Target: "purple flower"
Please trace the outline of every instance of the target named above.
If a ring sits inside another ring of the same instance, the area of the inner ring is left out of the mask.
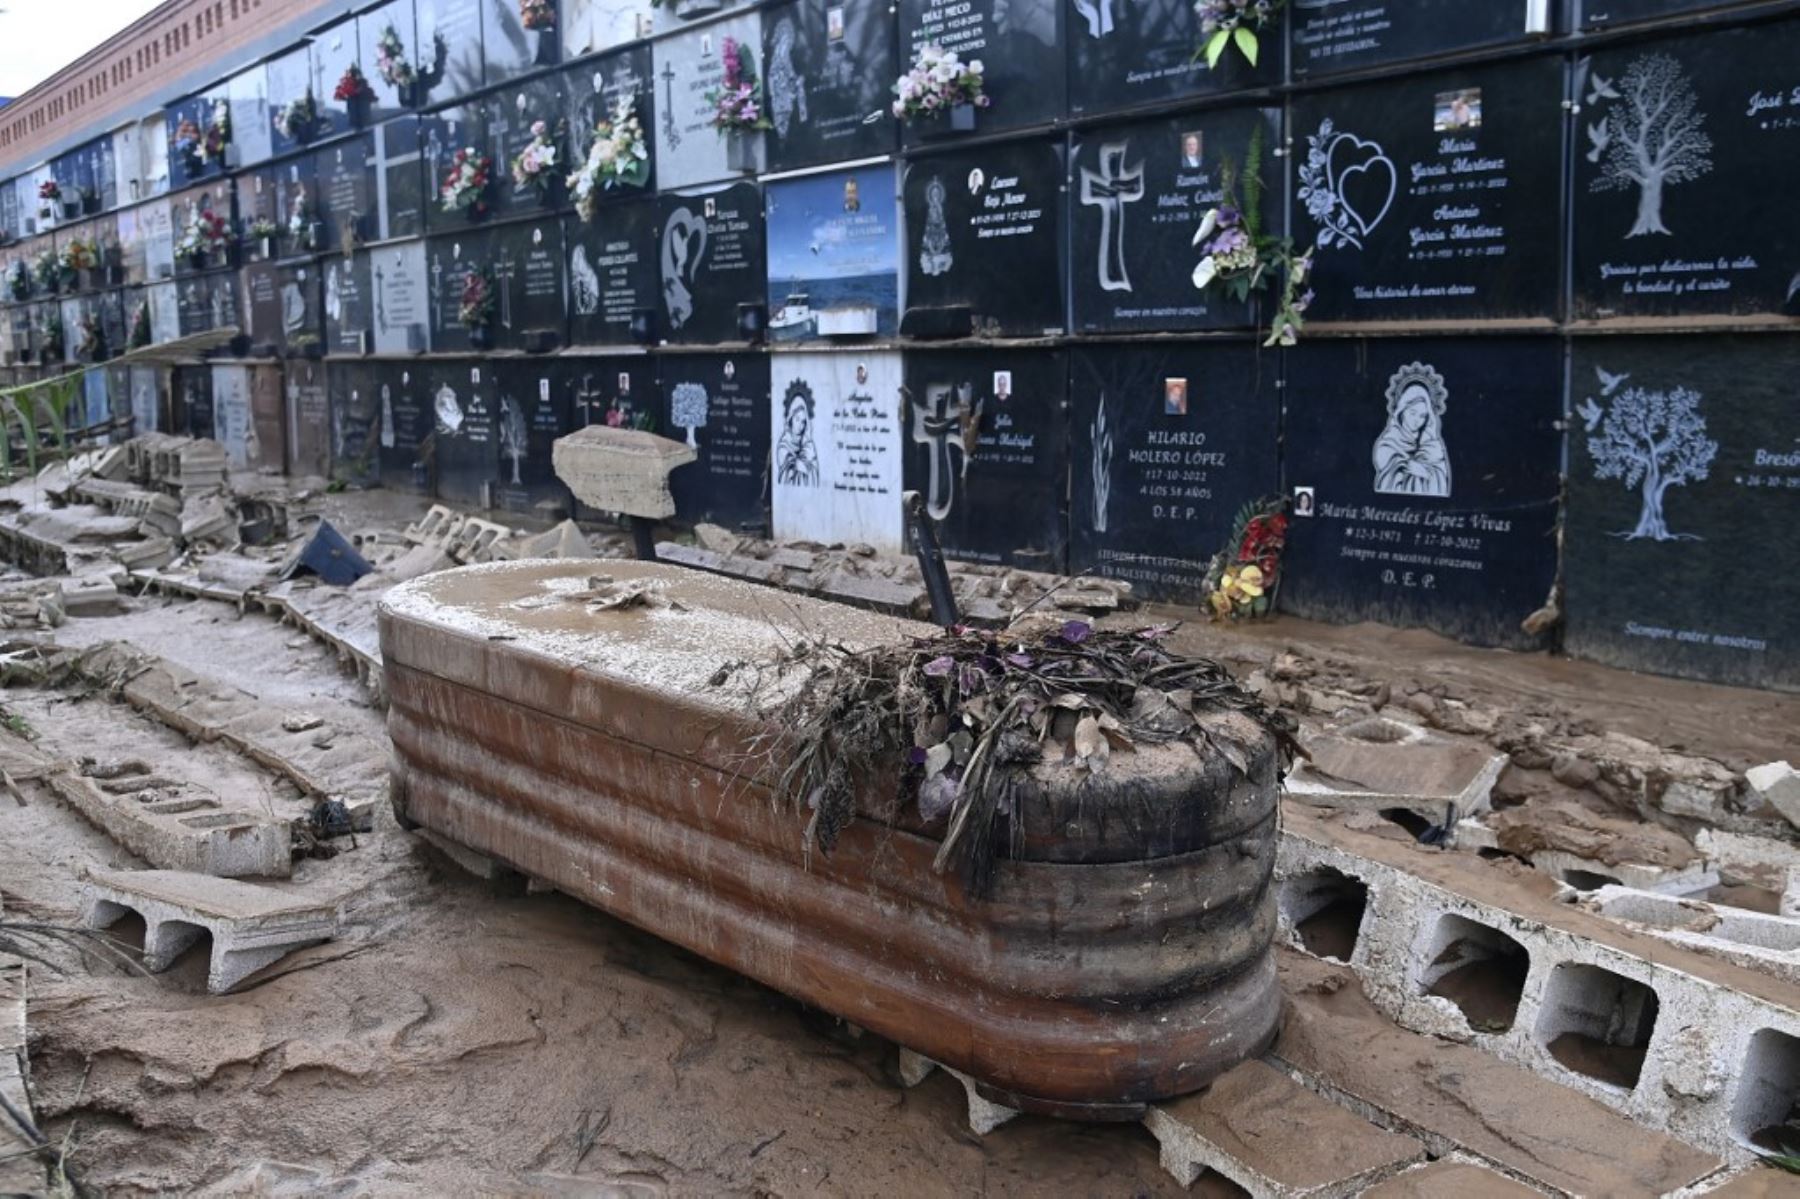
[[[1080,644],[1089,638],[1092,632],[1091,624],[1081,621],[1068,621],[1061,631],[1061,636],[1064,641],[1071,644]]]
[[[1029,655],[1022,652],[1018,652],[1007,655],[1005,661],[1016,668],[1023,669],[1029,669],[1033,664],[1033,660]]]
[[[923,671],[928,677],[948,677],[955,668],[956,663],[952,657],[945,655],[934,659],[925,664]]]

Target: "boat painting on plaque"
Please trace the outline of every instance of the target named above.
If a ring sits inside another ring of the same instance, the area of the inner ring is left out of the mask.
[[[1306,318],[1316,322],[1531,319],[1548,325],[1558,314],[1562,271],[1562,219],[1554,198],[1562,185],[1564,71],[1559,59],[1543,58],[1420,75],[1340,90],[1309,93],[1295,100],[1295,236],[1298,244],[1314,246],[1312,284],[1318,295]]]
[[[870,545],[883,552],[900,552],[903,546],[901,389],[902,365],[900,353],[822,353],[775,354],[771,360],[772,507],[775,539]]]
[[[894,166],[884,163],[854,170],[815,175],[766,185],[765,199],[768,227],[768,337],[776,342],[852,336],[892,336],[897,330],[899,233]]]
[[[1784,204],[1745,202],[1745,179],[1764,197],[1792,196],[1800,181],[1800,22],[1789,22],[1689,37],[1656,46],[1630,45],[1596,54],[1576,65],[1582,103],[1573,166],[1575,316],[1587,320],[1641,317],[1751,316],[1765,319],[1800,316],[1800,230]]]

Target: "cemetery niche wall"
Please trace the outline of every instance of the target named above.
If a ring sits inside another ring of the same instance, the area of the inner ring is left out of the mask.
[[[1067,560],[1068,518],[1065,503],[1068,468],[1067,374],[1063,355],[1054,351],[997,348],[980,351],[909,352],[905,354],[906,406],[903,440],[905,489],[921,492],[947,557],[1061,574]]]
[[[1312,284],[1318,295],[1307,317],[1314,322],[1535,319],[1549,327],[1559,308],[1562,233],[1557,203],[1563,153],[1563,73],[1560,59],[1539,59],[1460,69],[1299,96],[1293,104],[1296,197],[1292,208],[1296,242],[1315,246]]]
[[[901,332],[914,336],[1034,336],[1062,332],[1064,321],[1061,220],[1063,169],[1061,149],[1049,141],[1030,141],[965,149],[908,161],[902,195],[906,230],[906,315]]]
[[[1519,623],[1545,603],[1557,573],[1556,529],[1560,484],[1562,344],[1554,338],[1394,339],[1309,341],[1287,352],[1283,474],[1292,514],[1279,597],[1283,612],[1336,623],[1363,621],[1428,628],[1468,643],[1516,648],[1534,647]]]
[[[838,337],[894,336],[898,326],[899,270],[899,229],[894,167],[884,163],[854,170],[827,173],[767,184],[765,196],[768,251],[767,293],[768,335],[772,341],[786,342]]]
[[[1279,491],[1277,361],[1250,342],[1082,347],[1069,352],[1070,569],[1126,580],[1145,598],[1188,604],[1202,602],[1209,559],[1223,548],[1244,505],[1274,497]]]
[[[1271,155],[1279,146],[1279,110],[1228,109],[1078,133],[1074,141],[1069,182],[1070,274],[1074,326],[1077,331],[1173,331],[1238,327],[1253,324],[1252,306],[1194,286],[1193,275],[1201,254],[1193,240],[1208,212],[1227,202],[1228,179],[1235,207],[1256,200],[1255,218],[1266,232],[1280,228],[1279,190],[1265,186],[1275,177]]]
[[[868,545],[887,553],[903,549],[902,468],[902,361],[899,352],[780,353],[771,357],[771,433],[773,444],[771,480],[774,537],[780,539]]]
[[[1793,21],[1665,41],[1627,44],[1580,61],[1574,75],[1581,97],[1573,183],[1575,311],[1579,318],[1735,316],[1800,316],[1800,233],[1785,202],[1800,186],[1800,24]]]
[[[1627,668],[1747,686],[1800,690],[1800,532],[1800,416],[1795,404],[1795,380],[1800,378],[1800,337],[1768,336],[1584,338],[1574,346],[1564,569],[1567,603],[1566,649],[1574,655]]]

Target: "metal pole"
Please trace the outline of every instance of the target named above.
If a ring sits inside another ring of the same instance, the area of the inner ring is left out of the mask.
[[[915,549],[930,602],[934,622],[945,628],[950,628],[960,623],[960,617],[946,566],[933,523],[928,515],[922,495],[916,491],[905,491],[902,497],[913,537]]]

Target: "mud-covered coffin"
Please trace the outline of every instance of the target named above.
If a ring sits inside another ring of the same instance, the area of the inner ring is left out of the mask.
[[[898,640],[929,629],[832,604],[655,563],[534,561],[477,566],[426,576],[390,591],[380,614],[398,814],[669,940],[973,1076],[994,1099],[1029,1110],[1092,1118],[1129,1118],[1147,1102],[1195,1090],[1270,1042],[1280,1010],[1272,955],[1278,771],[1274,742],[1242,715],[1219,714],[1236,741],[1254,748],[1246,772],[1180,744],[1115,754],[1107,773],[1092,781],[1059,763],[1034,766],[1026,827],[998,842],[1019,847],[979,898],[930,866],[939,843],[910,810],[893,820],[891,797],[870,797],[829,856],[803,850],[806,815],[778,802],[760,780],[782,753],[746,698],[760,676],[759,704],[783,685],[755,668],[801,640],[825,637],[854,645]],[[600,571],[617,585],[643,579],[668,603],[598,611],[580,597]]]

